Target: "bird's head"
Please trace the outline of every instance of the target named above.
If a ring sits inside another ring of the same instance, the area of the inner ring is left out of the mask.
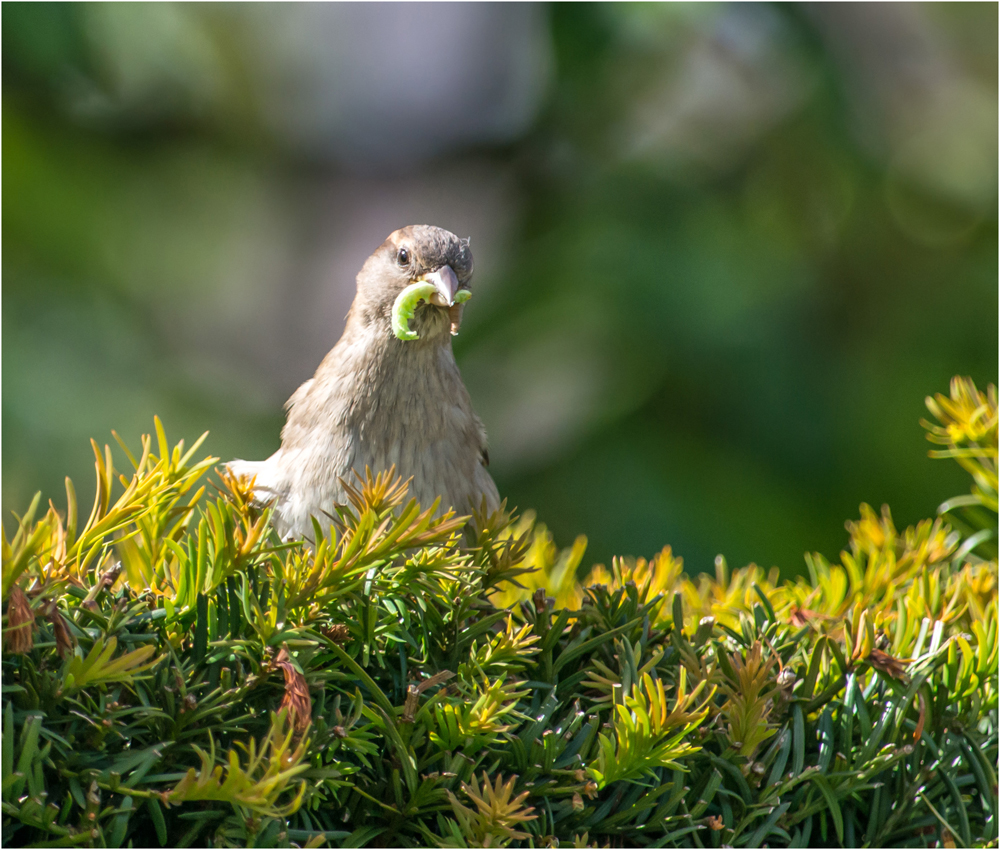
[[[412,225],[400,229],[391,234],[366,262],[358,276],[358,307],[364,320],[392,327],[394,304],[399,309],[397,302],[403,292],[415,284],[424,284],[420,303],[414,297],[409,327],[420,339],[430,339],[457,332],[461,318],[462,304],[470,295],[470,282],[473,272],[473,260],[468,239],[463,239],[444,229],[427,225]]]

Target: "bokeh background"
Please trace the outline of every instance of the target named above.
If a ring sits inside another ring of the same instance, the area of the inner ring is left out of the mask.
[[[173,439],[212,431],[206,448],[221,457],[263,458],[278,447],[283,403],[339,337],[360,264],[391,230],[408,223],[434,223],[471,238],[477,266],[475,293],[455,348],[465,379],[491,436],[492,473],[511,503],[536,510],[561,545],[588,534],[588,564],[621,552],[648,556],[669,542],[693,572],[710,568],[715,555],[799,573],[806,549],[836,555],[860,501],[890,504],[900,525],[932,514],[940,501],[969,487],[958,469],[928,460],[920,426],[924,397],[961,372],[984,384],[997,378],[997,4],[554,4],[3,4],[2,500],[5,514],[23,510],[37,488],[63,505],[63,475],[70,474],[87,503],[93,474],[88,438],[109,441],[112,427],[134,446],[159,413]]]

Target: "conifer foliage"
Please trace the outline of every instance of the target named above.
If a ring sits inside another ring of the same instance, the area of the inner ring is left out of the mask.
[[[354,483],[348,503],[316,525],[310,542],[281,543],[249,496],[248,481],[205,478],[218,460],[168,442],[159,421],[137,457],[118,441],[132,473],[117,474],[110,448],[94,445],[97,487],[93,507],[85,520],[68,479],[64,511],[34,501],[3,541],[2,841],[11,846],[341,846],[534,847],[995,846],[997,839],[997,403],[995,386],[981,393],[968,378],[953,380],[950,395],[928,399],[933,456],[955,458],[974,478],[971,492],[943,503],[936,517],[898,531],[889,512],[862,507],[838,563],[808,555],[809,577],[785,582],[755,566],[688,577],[669,547],[651,560],[622,558],[577,580],[585,541],[559,553],[542,526],[502,513],[477,517],[475,540],[461,518],[407,500],[406,485],[389,472]]]

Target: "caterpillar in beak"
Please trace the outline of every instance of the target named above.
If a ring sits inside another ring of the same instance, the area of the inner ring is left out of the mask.
[[[419,335],[409,327],[409,321],[413,318],[417,305],[422,301],[430,303],[438,290],[434,283],[423,281],[418,281],[404,288],[394,301],[391,317],[392,328],[396,337],[404,342],[418,339]],[[471,292],[466,289],[455,291],[453,304],[449,305],[449,315],[452,336],[458,333],[461,305],[471,297]]]

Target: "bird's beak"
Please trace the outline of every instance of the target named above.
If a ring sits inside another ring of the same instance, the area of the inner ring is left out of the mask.
[[[434,271],[423,275],[421,280],[433,284],[436,290],[429,300],[431,304],[441,307],[452,307],[456,300],[456,294],[459,290],[459,282],[453,269],[449,266],[445,265]]]

